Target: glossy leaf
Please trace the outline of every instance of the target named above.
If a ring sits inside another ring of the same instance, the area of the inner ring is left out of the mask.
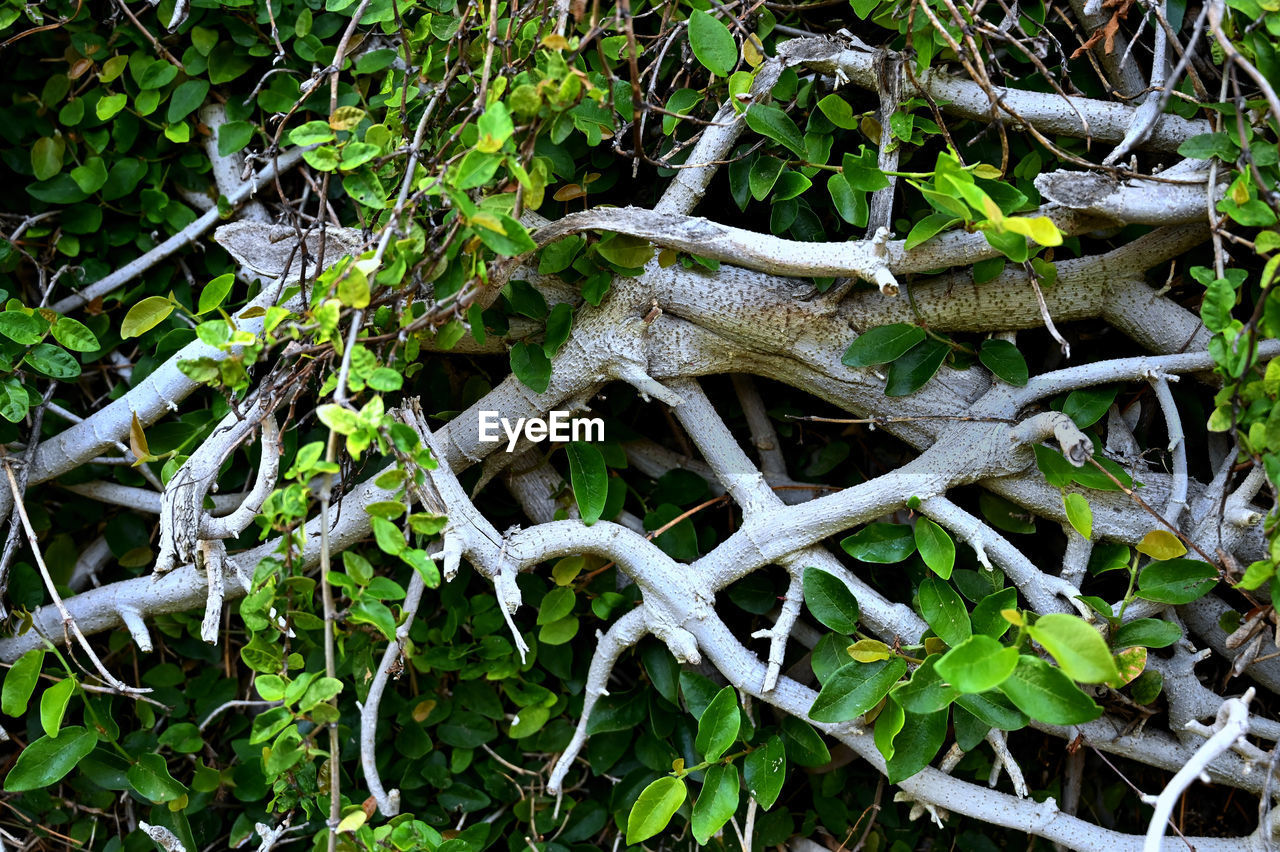
[[[684,780],[665,775],[650,784],[640,793],[627,818],[626,841],[628,845],[638,844],[656,835],[666,828],[672,817],[686,798],[687,790]]]
[[[571,485],[582,521],[589,526],[599,520],[603,512],[608,494],[608,477],[604,457],[596,446],[585,442],[574,441],[566,444],[566,453],[569,461]]]
[[[916,547],[913,529],[907,525],[876,522],[868,524],[856,533],[844,539],[840,543],[845,552],[859,561],[880,564],[891,564],[903,561],[915,552]]]
[[[1092,527],[1093,517],[1091,508],[1087,500],[1082,494],[1072,492],[1063,494],[1063,503],[1067,518],[1072,527],[1082,536],[1086,539],[1092,539]]]
[[[786,756],[784,744],[780,737],[773,735],[763,744],[748,754],[744,760],[744,779],[747,789],[760,806],[766,810],[772,807],[779,795],[786,775]]]
[[[1024,357],[1013,343],[996,338],[989,338],[982,343],[979,354],[980,361],[1000,379],[1014,386],[1025,386],[1029,379],[1029,371]]]
[[[950,650],[938,660],[934,668],[942,678],[962,693],[980,693],[996,687],[1012,673],[1017,664],[1019,654],[1015,648],[1003,646],[992,637],[977,633]]]
[[[918,344],[894,362],[889,369],[885,392],[887,396],[894,397],[907,396],[922,388],[940,369],[950,349],[946,344],[936,339],[930,338]]]
[[[1208,593],[1217,583],[1218,573],[1212,566],[1202,561],[1186,559],[1172,559],[1164,561],[1149,563],[1139,574],[1137,596],[1144,599],[1167,604],[1184,604],[1198,599]]]
[[[792,118],[779,107],[760,103],[753,103],[746,112],[746,123],[754,131],[786,147],[799,158],[804,159],[807,155],[803,136]]]
[[[858,368],[872,366],[892,362],[926,338],[926,332],[918,326],[905,323],[897,323],[873,328],[860,335],[849,345],[842,358],[842,363],[849,367]]]
[[[49,737],[57,737],[68,706],[76,688],[76,681],[74,677],[68,676],[47,688],[41,696],[40,711],[40,720],[42,728]]]
[[[732,817],[738,806],[739,798],[739,778],[737,766],[731,763],[711,766],[705,775],[702,788],[692,810],[691,825],[692,834],[699,844],[704,844]]]
[[[1078,616],[1061,613],[1053,613],[1040,618],[1028,628],[1029,634],[1053,656],[1063,671],[1074,680],[1084,683],[1101,683],[1114,679],[1118,673],[1110,652],[1105,642],[1095,629]]]
[[[30,698],[38,681],[46,652],[42,649],[31,649],[17,659],[5,675],[3,687],[0,691],[0,712],[7,716],[18,717],[25,715]]]
[[[730,686],[726,686],[717,693],[715,697],[699,717],[695,747],[708,761],[714,761],[724,754],[737,738],[741,721],[738,707],[736,690]]]
[[[972,629],[968,613],[960,596],[950,584],[935,577],[927,577],[920,583],[917,598],[921,615],[935,633],[951,647],[955,647],[970,637]]]
[[[1182,638],[1183,632],[1176,624],[1158,619],[1147,618],[1132,621],[1122,625],[1115,632],[1112,639],[1112,646],[1118,649],[1137,646],[1152,648],[1167,648]]]
[[[921,516],[916,521],[914,528],[914,540],[922,559],[933,572],[943,579],[950,578],[954,565],[956,553],[955,543],[947,531],[927,517]]]
[[[818,568],[806,567],[802,579],[805,603],[815,618],[825,626],[838,633],[851,634],[855,632],[860,614],[858,602],[843,580]]]
[[[936,755],[946,738],[948,714],[945,709],[923,715],[905,711],[902,733],[894,739],[894,755],[887,763],[887,775],[890,784],[896,784],[913,776],[926,767]]]
[[[1060,670],[1041,659],[1024,654],[1020,656],[1014,672],[1001,684],[1000,689],[1016,707],[1033,719],[1055,725],[1073,725],[1091,721],[1102,714],[1102,709]]]
[[[94,733],[81,726],[70,726],[62,729],[57,738],[44,736],[30,743],[21,752],[5,779],[4,790],[8,792],[21,792],[46,787],[62,779],[96,746],[97,738]]]
[[[820,722],[841,722],[855,719],[874,707],[883,698],[906,671],[906,662],[899,657],[890,660],[868,663],[851,662],[837,670],[822,688],[810,710],[810,718]]]

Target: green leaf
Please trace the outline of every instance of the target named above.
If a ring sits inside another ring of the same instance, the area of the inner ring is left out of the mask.
[[[343,305],[359,309],[366,308],[370,302],[371,294],[368,278],[360,268],[351,265],[338,277],[336,294],[338,299]]]
[[[23,362],[39,373],[53,379],[60,380],[68,380],[76,378],[81,374],[81,368],[79,364],[69,353],[57,346],[46,343],[40,343],[31,348],[23,358]]]
[[[752,161],[748,178],[748,182],[751,195],[756,201],[763,201],[769,194],[785,166],[785,162],[778,158],[767,156],[758,156]]]
[[[763,809],[768,810],[778,798],[786,775],[786,756],[783,741],[775,734],[761,746],[749,753],[744,760],[744,780],[750,794]]]
[[[670,776],[664,776],[651,783],[643,790],[633,806],[627,820],[626,844],[631,845],[640,843],[656,835],[666,828],[671,818],[685,800],[687,791],[684,781]]]
[[[806,567],[803,572],[802,580],[805,603],[816,619],[825,626],[839,633],[850,634],[855,632],[860,613],[858,602],[845,583],[837,577],[814,567]]]
[[[738,60],[738,49],[735,41],[725,24],[706,12],[695,10],[690,13],[688,21],[688,32],[690,45],[695,56],[701,64],[718,77],[728,77]],[[634,842],[628,839],[628,843]]]
[[[738,707],[736,690],[731,686],[726,686],[717,693],[715,697],[699,717],[695,748],[709,761],[714,761],[720,758],[734,742],[739,732],[741,719]]]
[[[1017,708],[1033,719],[1055,725],[1073,725],[1091,721],[1102,714],[1102,709],[1060,670],[1040,658],[1021,654],[1014,672],[999,687]]]
[[[955,648],[971,636],[972,629],[968,613],[960,596],[950,584],[935,577],[930,576],[925,578],[920,585],[917,597],[919,608],[922,616],[936,634],[951,647]]]
[[[1078,616],[1062,613],[1055,613],[1040,617],[1035,623],[1027,628],[1030,636],[1047,650],[1056,660],[1064,673],[1076,681],[1084,683],[1101,683],[1117,678],[1119,673],[1106,643],[1095,629]]]
[[[213,310],[221,306],[229,293],[234,282],[234,273],[226,273],[215,278],[207,284],[200,294],[197,313],[201,315]]]
[[[907,735],[895,737],[893,757],[887,761],[887,775],[890,784],[897,784],[913,776],[926,767],[937,753],[946,738],[948,711],[944,709],[928,714],[918,714],[904,710],[904,724],[902,729]]]
[[[854,368],[869,367],[894,361],[925,339],[927,334],[921,327],[905,323],[896,323],[870,329],[857,337],[848,347],[841,359],[844,365]]]
[[[476,232],[484,245],[497,254],[512,257],[534,251],[536,247],[524,226],[517,220],[505,214],[496,214],[496,218],[502,223],[503,229],[502,233],[483,227],[478,228]]]
[[[1009,731],[1020,729],[1028,724],[1028,716],[1013,706],[1005,696],[997,692],[975,694],[961,694],[954,703],[990,726]]]
[[[871,709],[883,698],[906,671],[906,662],[900,658],[867,663],[850,662],[835,672],[823,686],[810,711],[810,717],[816,721],[832,723],[853,720]]]
[[[904,248],[908,251],[923,243],[962,220],[949,213],[931,213],[923,218],[912,227],[906,239]]]
[[[386,605],[378,601],[363,599],[354,604],[349,612],[348,618],[351,622],[369,624],[375,627],[387,641],[395,641],[395,619],[390,610]]]
[[[25,418],[30,408],[30,399],[21,381],[15,376],[9,376],[0,381],[0,416],[12,423],[17,423]]]
[[[370,169],[363,168],[345,175],[342,180],[342,186],[348,196],[363,206],[373,209],[384,209],[386,205],[387,194],[378,177]]]
[[[125,107],[128,95],[121,93],[102,96],[97,102],[95,106],[95,114],[100,121],[107,121],[111,119]]]
[[[67,349],[78,352],[94,352],[100,349],[101,345],[96,336],[90,329],[75,319],[68,317],[60,317],[51,325],[51,332],[55,340]]]
[[[544,597],[539,606],[536,622],[539,626],[557,621],[572,614],[576,601],[575,593],[571,587],[565,586],[550,590]]]
[[[330,141],[336,138],[334,133],[326,121],[312,120],[292,129],[289,135],[291,143],[298,146],[308,146]]]
[[[1175,624],[1155,618],[1145,618],[1136,620],[1122,625],[1114,634],[1112,644],[1114,648],[1119,649],[1130,647],[1162,648],[1170,646],[1182,638],[1182,630]]]
[[[780,728],[784,741],[788,758],[799,766],[806,767],[814,767],[826,765],[831,759],[830,753],[821,736],[805,721],[787,715],[782,720]]]
[[[1015,669],[1019,655],[1015,648],[1004,646],[988,635],[976,634],[950,650],[939,659],[935,667],[940,676],[962,693],[980,693],[996,687],[1006,679]]]
[[[712,766],[707,770],[700,793],[692,811],[691,824],[692,834],[699,844],[705,844],[732,817],[738,806],[739,798],[739,779],[737,767],[731,763]]]
[[[971,614],[972,633],[985,635],[999,640],[1012,625],[1002,615],[1002,611],[1016,607],[1017,601],[1017,590],[1013,587],[1007,587],[984,597],[974,608]]]
[[[859,120],[854,115],[851,107],[842,97],[835,93],[831,93],[822,98],[817,105],[820,110],[832,124],[839,128],[847,130],[856,130],[859,126]]]
[[[180,121],[198,109],[204,101],[211,86],[207,80],[197,78],[186,81],[178,86],[170,97],[166,118],[170,124]]]
[[[57,737],[67,708],[76,688],[76,681],[74,677],[68,676],[46,689],[41,698],[40,713],[41,726],[47,735],[51,737]]]
[[[57,738],[45,736],[32,742],[22,751],[5,779],[4,790],[8,792],[22,792],[46,787],[62,779],[86,756],[96,747],[97,735],[81,726],[71,726],[62,729]]]
[[[1239,153],[1238,149],[1226,133],[1204,133],[1192,137],[1181,143],[1177,152],[1184,157],[1196,159],[1208,159],[1215,156],[1229,163],[1235,163]]]
[[[1089,388],[1073,391],[1067,396],[1062,409],[1063,413],[1067,414],[1079,428],[1084,429],[1092,425],[1104,416],[1114,400],[1118,390],[1116,387],[1103,387],[1099,388]]]
[[[597,245],[596,249],[601,256],[612,264],[627,269],[640,269],[652,258],[654,251],[653,246],[647,241],[641,238],[622,234],[613,234]]]
[[[1139,575],[1137,597],[1165,604],[1185,604],[1203,597],[1216,585],[1218,578],[1217,570],[1203,561],[1184,559],[1173,559],[1148,564]]]
[[[897,735],[902,729],[905,723],[905,715],[904,711],[891,694],[884,707],[876,719],[874,729],[874,741],[877,748],[886,761],[891,760],[895,752],[893,742]]]
[[[138,760],[127,772],[128,781],[133,788],[145,798],[157,803],[173,801],[187,794],[187,788],[173,778],[169,772],[164,758],[158,754],[151,753],[141,755]]]
[[[515,344],[510,351],[510,364],[513,372],[522,383],[536,393],[546,393],[551,375],[551,363],[541,347],[521,342]]]
[[[936,670],[936,664],[941,656],[937,654],[931,654],[916,668],[908,682],[898,684],[892,693],[894,700],[905,710],[919,714],[932,713],[946,708],[959,694],[955,687],[946,683],[943,678]]]
[[[122,339],[127,339],[140,336],[153,328],[168,317],[174,309],[174,304],[169,298],[158,296],[152,296],[144,299],[130,307],[121,326],[120,334]]]
[[[889,368],[885,392],[886,396],[895,397],[906,396],[920,389],[937,373],[950,350],[946,343],[930,338],[921,342],[895,361]]]
[[[878,564],[893,564],[903,561],[914,553],[916,548],[913,529],[909,525],[877,522],[868,524],[856,533],[844,539],[840,543],[845,552],[859,561]]]
[[[581,518],[586,525],[590,526],[599,520],[604,510],[608,494],[608,477],[604,457],[597,447],[586,442],[573,441],[566,445],[566,452],[569,461],[571,485]]]
[[[1001,379],[1009,384],[1020,387],[1028,384],[1029,372],[1025,359],[1013,343],[996,338],[989,338],[982,343],[979,355],[980,362]]]
[[[407,546],[402,532],[395,524],[383,517],[372,516],[370,520],[375,539],[379,549],[388,554],[394,556],[398,555]]]
[[[944,529],[927,517],[922,516],[917,519],[914,529],[914,538],[916,546],[922,558],[928,567],[941,578],[948,579],[951,575],[954,566],[956,551],[954,542],[949,534]]]
[[[843,174],[835,173],[828,178],[827,187],[833,205],[837,212],[844,221],[857,227],[866,227],[869,215],[869,208],[865,193],[856,191],[850,186]]]
[[[33,649],[28,651],[16,661],[5,675],[3,687],[0,691],[0,712],[9,717],[23,717],[26,713],[28,703],[36,685],[43,665],[45,650]]]
[[[62,168],[65,145],[61,137],[56,138],[45,136],[37,140],[31,149],[30,160],[36,181],[45,181],[58,174]]]
[[[40,342],[44,336],[44,328],[40,320],[33,316],[17,310],[7,310],[0,314],[0,334],[24,346],[33,345]]]
[[[805,159],[807,154],[803,136],[794,121],[781,109],[773,105],[754,103],[746,111],[746,123],[754,131],[777,142],[790,150],[800,159]]]
[[[1063,502],[1067,518],[1072,527],[1084,538],[1090,539],[1092,535],[1092,511],[1087,500],[1082,494],[1074,493],[1064,493]]]

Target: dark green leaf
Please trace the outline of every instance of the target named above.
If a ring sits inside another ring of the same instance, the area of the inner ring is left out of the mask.
[[[904,711],[903,733],[894,738],[894,755],[887,763],[887,774],[889,783],[896,784],[913,776],[926,767],[937,753],[946,738],[948,714],[946,708],[932,713],[920,714]]]
[[[748,109],[746,115],[746,123],[754,131],[775,141],[789,149],[800,159],[806,158],[806,150],[803,136],[794,121],[781,109],[773,105],[754,103]]]
[[[997,338],[989,338],[982,343],[979,355],[980,361],[998,377],[1009,384],[1020,387],[1028,384],[1029,372],[1025,359],[1014,344]]]
[[[1033,719],[1055,725],[1073,725],[1091,721],[1102,714],[1102,709],[1060,670],[1041,659],[1024,654],[1020,656],[1014,672],[1001,684],[1000,689],[1019,709]]]
[[[949,534],[940,526],[928,518],[922,516],[917,519],[914,529],[914,540],[921,556],[928,567],[941,578],[948,579],[951,575],[954,566],[956,551],[954,542]]]
[[[210,86],[208,80],[198,79],[193,79],[180,84],[174,91],[170,98],[166,119],[171,124],[181,121],[201,106],[207,96]]]
[[[1204,596],[1217,584],[1218,573],[1212,566],[1202,561],[1186,559],[1173,559],[1149,564],[1139,574],[1137,597],[1165,604],[1185,604]]]
[[[842,363],[853,368],[869,367],[894,361],[925,339],[926,333],[921,327],[905,323],[897,323],[889,325],[872,328],[857,337],[850,345],[842,357]]]
[[[1176,643],[1183,635],[1182,630],[1175,624],[1158,619],[1147,618],[1133,621],[1122,625],[1114,634],[1112,644],[1114,648],[1119,649],[1130,647],[1164,648]]]
[[[946,344],[936,339],[930,338],[921,342],[892,363],[889,369],[885,392],[887,396],[894,397],[906,396],[920,389],[937,373],[950,350]]]
[[[803,588],[806,605],[817,620],[830,629],[842,634],[852,634],[855,630],[860,614],[856,598],[841,579],[817,568],[805,567],[803,574]]]
[[[874,707],[883,698],[906,671],[906,662],[900,658],[867,663],[850,662],[834,673],[823,687],[810,710],[810,718],[820,722],[841,722],[855,719]]]
[[[936,669],[936,664],[942,657],[937,654],[932,654],[916,668],[909,681],[898,685],[893,691],[893,699],[905,710],[919,714],[932,713],[946,708],[959,694],[956,688],[946,683]]]
[[[736,690],[731,686],[726,686],[717,693],[715,697],[699,717],[695,746],[708,762],[719,759],[737,738],[740,727],[740,715],[738,707]]]
[[[523,342],[514,344],[510,352],[510,363],[513,372],[520,381],[536,393],[545,393],[549,385],[551,374],[551,363],[541,347]]]
[[[586,442],[574,441],[566,445],[566,451],[569,461],[571,484],[580,515],[584,523],[589,526],[600,519],[605,505],[608,493],[608,477],[603,456],[597,447]]]
[[[731,763],[712,766],[707,770],[700,793],[692,811],[691,824],[692,833],[697,842],[704,845],[733,815],[737,809],[739,800],[739,779],[737,767]]]
[[[916,548],[913,528],[907,525],[876,522],[867,525],[857,532],[841,541],[841,547],[851,556],[859,561],[880,564],[891,564],[903,561],[914,553]]]
[[[930,627],[945,643],[954,648],[970,637],[972,630],[968,613],[960,596],[950,584],[931,575],[921,582],[918,592],[918,603],[921,614]]]
[[[128,770],[127,777],[133,789],[146,798],[156,803],[168,802],[179,798],[187,793],[187,789],[173,778],[169,772],[164,758],[157,754],[143,754],[133,766]]]
[[[62,779],[87,755],[94,749],[98,739],[94,733],[81,726],[71,726],[62,729],[57,738],[45,736],[32,742],[21,752],[5,780],[4,789],[8,792],[21,792],[46,787]]]
[[[786,775],[786,757],[784,745],[781,739],[776,735],[747,755],[744,761],[744,778],[748,791],[761,807],[768,810],[778,798]]]

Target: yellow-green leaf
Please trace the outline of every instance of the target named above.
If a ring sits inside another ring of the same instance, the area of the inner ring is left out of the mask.
[[[1148,533],[1136,548],[1139,552],[1152,558],[1161,561],[1181,557],[1188,551],[1179,538],[1167,530],[1157,529]]]
[[[174,304],[168,297],[152,296],[146,298],[132,306],[127,313],[121,327],[121,338],[126,339],[140,336],[156,326],[170,315],[174,309]]]
[[[1064,506],[1068,520],[1073,528],[1086,539],[1090,539],[1092,532],[1092,522],[1093,518],[1091,508],[1083,495],[1076,493],[1068,493],[1063,496]]]

